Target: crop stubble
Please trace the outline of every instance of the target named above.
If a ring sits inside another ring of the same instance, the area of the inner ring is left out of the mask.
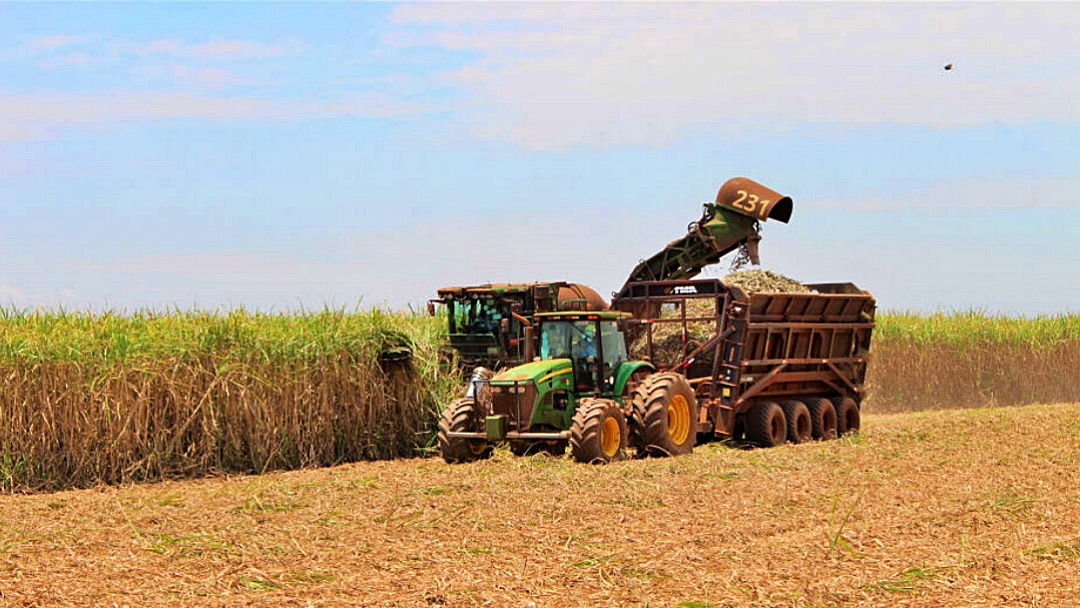
[[[543,456],[516,458],[501,449],[491,461],[451,467],[436,459],[358,463],[327,469],[18,496],[0,496],[0,592],[4,605],[313,605],[336,606],[763,606],[1065,606],[1079,598],[1080,490],[1075,487],[1080,431],[1072,405],[867,416],[861,437],[763,450],[741,450],[719,445],[700,447],[690,457],[629,461],[597,468]]]

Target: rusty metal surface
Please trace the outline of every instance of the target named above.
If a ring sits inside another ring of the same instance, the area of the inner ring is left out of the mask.
[[[732,436],[737,415],[758,401],[843,396],[860,401],[874,323],[875,302],[871,294],[849,283],[814,285],[823,293],[750,293],[715,279],[627,283],[611,302],[614,309],[633,313],[632,331],[647,332],[648,355],[655,360],[652,333],[657,326],[681,324],[684,345],[682,359],[675,362],[673,368],[688,377],[716,435]],[[692,334],[688,324],[696,322],[699,335],[704,327],[716,326],[715,334],[705,336]],[[660,315],[663,305],[676,305],[676,314],[665,318]],[[711,303],[695,306],[695,314],[687,314],[687,306],[704,300]],[[713,310],[714,318],[700,316]]]
[[[721,187],[715,201],[716,205],[732,209],[751,216],[763,221],[771,219],[785,223],[789,222],[792,212],[793,203],[791,198],[775,191],[751,179],[743,177],[738,177],[727,180]]]
[[[530,380],[516,381],[511,384],[492,388],[492,401],[491,414],[496,415],[506,415],[508,422],[508,429],[519,432],[524,432],[530,429],[534,409],[538,395],[538,389],[531,379]]]
[[[597,311],[609,310],[609,304],[600,294],[591,288],[580,284],[568,283],[559,286],[558,293],[559,310],[574,310]]]

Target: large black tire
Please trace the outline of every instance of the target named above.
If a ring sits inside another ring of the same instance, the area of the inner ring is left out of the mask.
[[[787,437],[787,422],[782,408],[778,404],[771,402],[759,402],[753,404],[744,416],[745,431],[747,440],[761,447],[773,447],[784,444]]]
[[[830,400],[822,398],[813,398],[806,401],[807,406],[810,414],[812,426],[812,435],[815,440],[829,440],[834,439],[838,436],[837,425],[837,418],[835,406]]]
[[[572,422],[570,444],[572,456],[578,462],[603,464],[625,458],[625,452],[628,442],[628,431],[626,418],[620,406],[614,400],[594,398],[583,398],[579,402]]]
[[[670,371],[649,376],[636,390],[632,399],[631,427],[635,445],[640,455],[661,456],[673,456],[691,453],[696,442],[698,411],[695,394],[684,376]]]
[[[801,444],[812,440],[812,423],[808,407],[804,403],[797,401],[787,401],[780,404],[787,423],[787,441],[793,444]]]
[[[493,451],[493,445],[483,439],[476,439],[454,438],[447,436],[451,432],[477,432],[475,417],[475,406],[472,398],[464,397],[455,401],[443,411],[439,422],[438,443],[440,451],[445,461],[449,463],[462,463],[489,458]]]
[[[860,429],[860,410],[858,405],[851,397],[837,397],[832,399],[837,415],[837,429],[840,436],[852,433],[858,433]]]

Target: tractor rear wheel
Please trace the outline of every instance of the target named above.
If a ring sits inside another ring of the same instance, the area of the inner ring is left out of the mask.
[[[793,444],[801,444],[812,440],[812,423],[809,410],[806,404],[798,401],[789,401],[781,403],[781,407],[784,413],[787,424],[787,440]]]
[[[857,433],[860,428],[860,412],[859,407],[853,399],[849,397],[837,397],[832,400],[836,409],[837,419],[837,429],[840,436],[851,433]]]
[[[628,439],[628,432],[626,419],[620,406],[614,400],[594,398],[583,398],[579,402],[572,422],[570,444],[572,456],[577,462],[605,464],[614,460],[624,459]]]
[[[655,456],[675,456],[692,452],[696,440],[698,411],[695,394],[684,376],[670,371],[649,376],[636,390],[632,399],[632,424],[636,447],[640,453]]]
[[[753,404],[744,416],[744,422],[747,440],[761,447],[774,447],[783,444],[787,437],[787,421],[781,406],[772,402],[759,402]]]
[[[810,413],[812,425],[812,435],[815,440],[829,440],[834,439],[838,436],[837,427],[837,418],[835,406],[830,400],[822,398],[815,398],[806,400],[806,404]]]
[[[440,418],[438,435],[437,439],[440,451],[445,461],[449,463],[461,463],[490,458],[494,447],[484,439],[459,438],[447,436],[453,432],[476,432],[475,411],[475,405],[472,397],[464,397],[453,402],[444,410]]]

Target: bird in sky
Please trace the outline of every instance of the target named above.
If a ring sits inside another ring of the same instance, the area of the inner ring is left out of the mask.
[[[953,63],[949,63],[945,65],[944,68],[945,71],[949,71],[953,69]]]

